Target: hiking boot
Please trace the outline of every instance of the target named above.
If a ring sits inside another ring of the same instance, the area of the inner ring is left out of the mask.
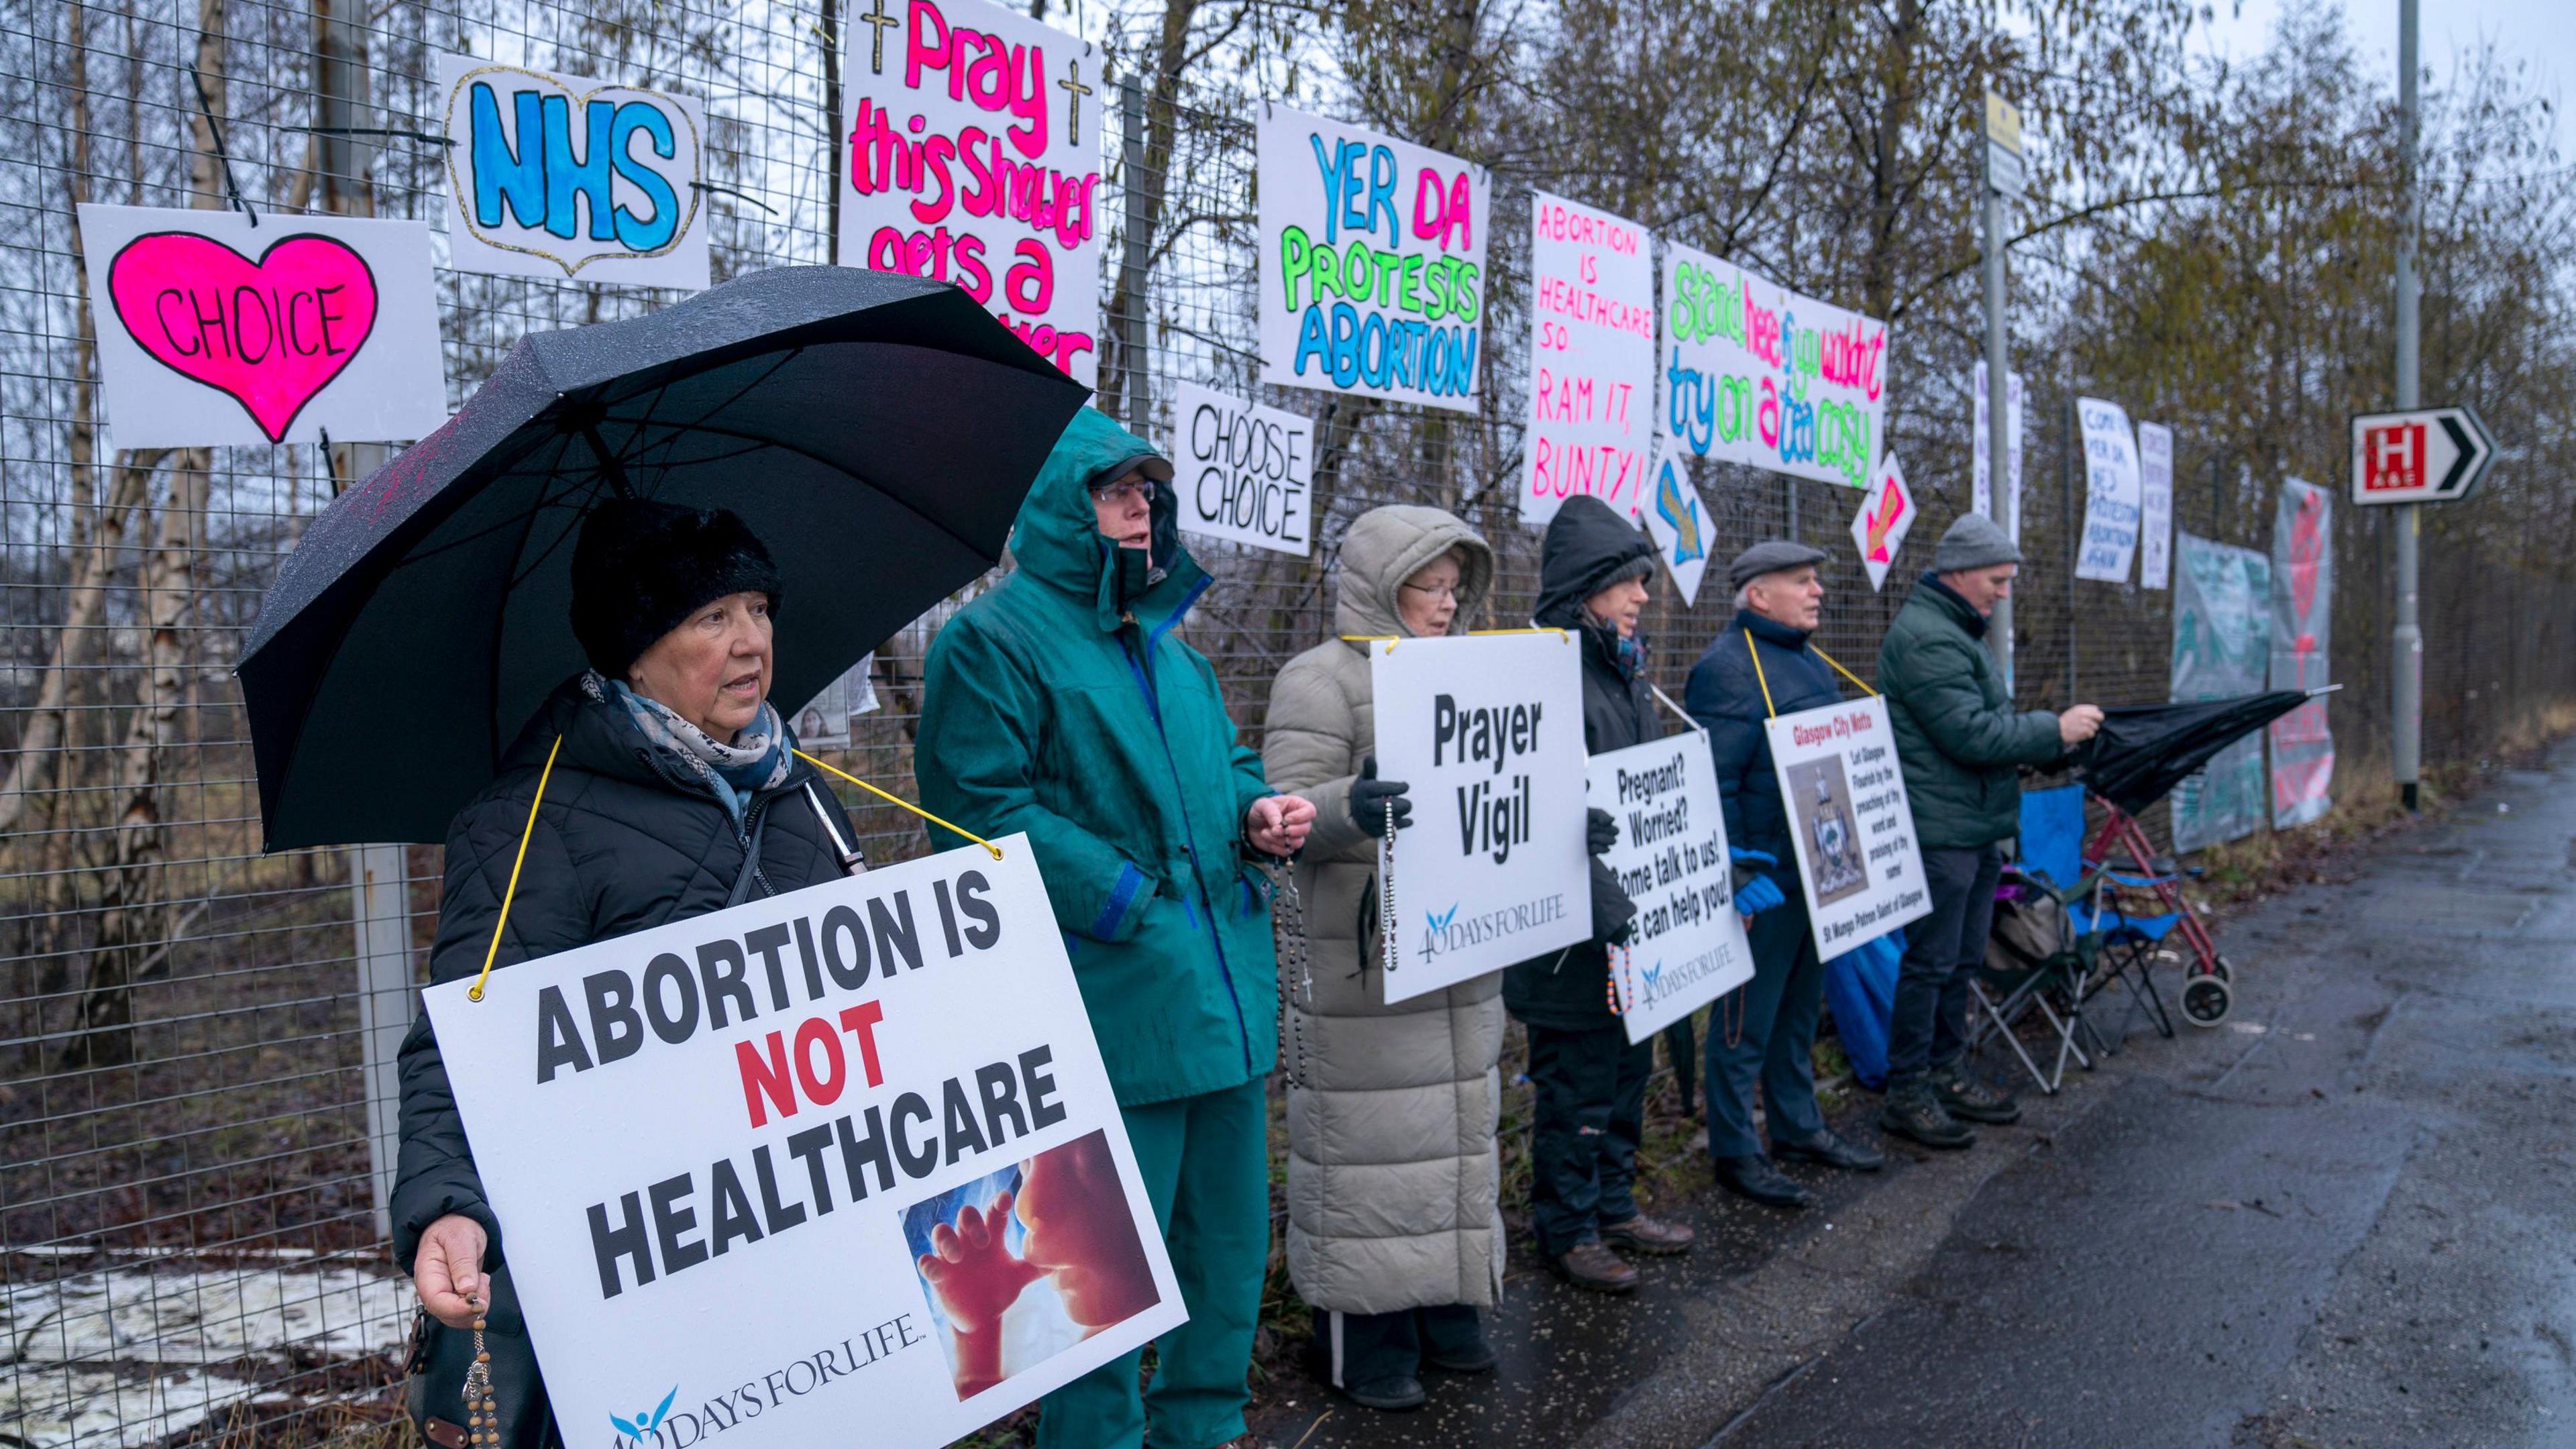
[[[1929,1147],[1946,1150],[1970,1148],[1976,1140],[1974,1132],[1948,1115],[1929,1080],[1918,1080],[1890,1090],[1879,1120],[1882,1129]]]
[[[1352,1385],[1342,1391],[1351,1401],[1363,1407],[1384,1412],[1402,1412],[1420,1409],[1427,1403],[1427,1391],[1417,1378],[1407,1375]]]
[[[1598,1240],[1588,1240],[1551,1260],[1550,1266],[1561,1277],[1574,1286],[1601,1293],[1621,1295],[1632,1293],[1638,1285],[1639,1275],[1636,1269]]]
[[[1806,1141],[1775,1141],[1772,1145],[1772,1158],[1781,1161],[1807,1162],[1846,1171],[1874,1172],[1883,1168],[1886,1160],[1878,1150],[1841,1138],[1829,1129]]]
[[[1766,1206],[1787,1209],[1802,1209],[1812,1205],[1812,1194],[1781,1173],[1768,1158],[1758,1155],[1712,1158],[1712,1165],[1717,1182],[1736,1194]]]
[[[2017,1122],[2022,1114],[2015,1100],[1984,1081],[1968,1074],[1958,1062],[1933,1069],[1928,1079],[1944,1110],[1953,1117],[1970,1121],[2001,1125]]]
[[[1605,1243],[1653,1256],[1675,1255],[1688,1251],[1695,1240],[1695,1231],[1688,1226],[1656,1219],[1641,1213],[1616,1223],[1603,1223],[1599,1230]]]

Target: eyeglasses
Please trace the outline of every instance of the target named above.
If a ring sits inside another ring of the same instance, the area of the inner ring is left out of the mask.
[[[1418,585],[1408,581],[1400,584],[1399,588],[1429,595],[1435,599],[1454,603],[1458,597],[1458,588],[1455,584]]]
[[[1089,490],[1091,497],[1098,503],[1121,505],[1136,502],[1150,505],[1156,496],[1155,485],[1152,480],[1136,476],[1131,476],[1092,486]]]

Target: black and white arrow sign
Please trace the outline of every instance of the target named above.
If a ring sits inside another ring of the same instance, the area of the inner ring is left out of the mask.
[[[2495,455],[2495,443],[2472,408],[2455,406],[2390,413],[2357,415],[2352,418],[2351,500],[2358,505],[2451,501],[2465,497],[2475,488]]]

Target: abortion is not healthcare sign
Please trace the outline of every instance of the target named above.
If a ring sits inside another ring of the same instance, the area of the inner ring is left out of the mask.
[[[459,979],[424,994],[558,1422],[570,1441],[646,1448],[946,1444],[1148,1341],[1186,1316],[1028,841],[1002,839],[1000,859],[966,848],[591,945],[496,972],[479,1004]]]
[[[1613,990],[1630,1043],[1643,1043],[1665,1027],[1752,978],[1754,969],[1745,927],[1732,905],[1731,866],[1714,767],[1706,735],[1695,731],[1593,756],[1588,761],[1589,804],[1611,812],[1620,827],[1619,840],[1604,857],[1638,911],[1630,941],[1611,957]]]
[[[1412,824],[1394,838],[1391,877],[1394,957],[1386,966],[1384,1000],[1403,1001],[1584,940],[1591,935],[1589,867],[1585,846],[1585,771],[1579,645],[1572,634],[1551,630],[1498,636],[1374,641],[1371,648],[1376,752],[1380,778],[1404,781],[1416,806]]]
[[[1772,718],[1767,727],[1776,776],[1789,819],[1799,873],[1818,955],[1829,959],[1930,913],[1931,904],[1885,700],[1872,696]]]

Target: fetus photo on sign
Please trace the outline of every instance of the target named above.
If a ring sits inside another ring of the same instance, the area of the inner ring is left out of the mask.
[[[1157,1304],[1161,1299],[1105,1134],[1098,1130],[1018,1164],[950,1189],[904,1210],[904,1232],[962,1402]]]
[[[1817,903],[1830,904],[1864,888],[1869,881],[1863,851],[1854,827],[1847,783],[1840,756],[1831,755],[1789,766],[1787,773],[1793,789],[1793,804],[1810,858]]]

